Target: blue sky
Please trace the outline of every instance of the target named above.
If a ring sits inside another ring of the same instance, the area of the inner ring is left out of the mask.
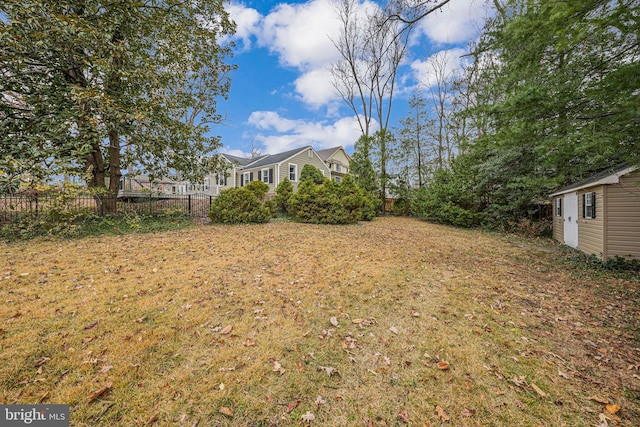
[[[237,26],[234,55],[230,61],[239,67],[232,74],[232,86],[228,100],[219,103],[219,109],[226,117],[226,124],[213,128],[212,133],[222,136],[221,152],[244,156],[250,152],[252,144],[264,154],[280,152],[308,145],[314,146],[317,150],[342,145],[350,153],[360,134],[353,112],[334,94],[328,67],[340,58],[330,39],[337,35],[338,22],[330,0],[288,0],[284,1],[252,0],[239,1],[235,0],[226,5]],[[410,54],[402,66],[395,95],[392,126],[406,113],[406,104],[412,93],[419,88],[428,89],[430,82],[430,59],[436,52],[447,51],[448,68],[453,72],[461,66],[467,43],[477,37],[489,11],[484,0],[451,0],[441,11],[423,20],[413,37]],[[364,8],[370,0],[360,0]]]

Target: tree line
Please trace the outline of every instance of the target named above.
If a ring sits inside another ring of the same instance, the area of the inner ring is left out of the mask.
[[[621,1],[588,0],[579,2],[561,2],[510,0],[494,0],[495,16],[487,20],[480,38],[470,45],[466,64],[459,76],[447,72],[445,54],[433,56],[431,64],[435,81],[422,91],[416,91],[409,103],[409,111],[397,128],[381,126],[379,132],[371,136],[364,133],[355,147],[352,170],[360,172],[363,187],[373,189],[384,199],[392,175],[391,193],[401,199],[410,198],[415,214],[458,225],[483,225],[507,227],[523,218],[536,219],[541,205],[548,204],[548,193],[619,163],[640,161],[640,142],[636,133],[640,124],[639,3],[631,0]]]

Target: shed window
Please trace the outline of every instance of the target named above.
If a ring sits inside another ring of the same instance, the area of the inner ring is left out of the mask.
[[[562,216],[562,198],[557,198],[555,201],[555,212],[556,216]]]
[[[596,218],[596,194],[597,193],[593,192],[583,194],[583,218],[590,219]]]

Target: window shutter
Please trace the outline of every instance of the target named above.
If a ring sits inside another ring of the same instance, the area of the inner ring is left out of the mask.
[[[596,193],[594,192],[591,193],[592,201],[592,218],[596,218]]]
[[[244,174],[241,174],[240,177],[241,178],[240,181],[240,185],[241,187],[244,186]]]
[[[269,182],[271,185],[274,181],[273,180],[273,168],[272,168],[270,169],[269,170]]]
[[[227,184],[228,180],[227,182],[228,178],[226,174],[224,176],[224,186],[225,186],[229,185]]]
[[[262,180],[262,171],[260,171],[262,170],[258,171],[257,180],[260,181]]]
[[[250,172],[249,180],[250,182],[253,181],[253,172]]]
[[[582,199],[582,214],[583,218],[586,218],[586,193],[584,193]]]

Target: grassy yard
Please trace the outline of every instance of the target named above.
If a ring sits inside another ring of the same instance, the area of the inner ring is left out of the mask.
[[[69,403],[72,426],[182,425],[187,426],[441,426],[640,426],[640,280],[574,268],[562,259],[568,252],[548,241],[536,242],[430,224],[416,219],[382,218],[352,226],[321,226],[286,223],[233,227],[206,225],[172,232],[0,244],[0,402],[5,403]]]

